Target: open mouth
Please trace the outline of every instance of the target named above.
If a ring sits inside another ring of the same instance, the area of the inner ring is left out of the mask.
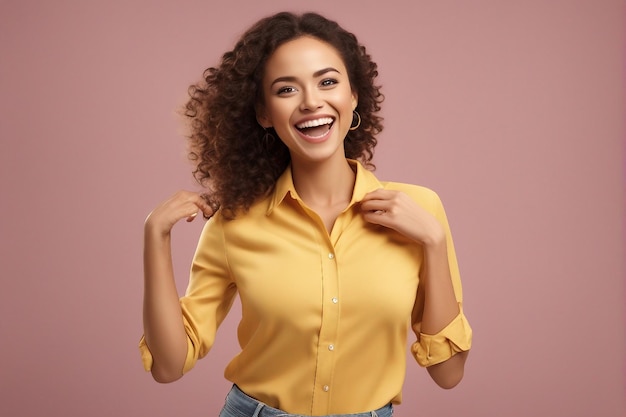
[[[330,117],[323,117],[318,119],[310,120],[300,123],[295,126],[300,132],[306,136],[313,138],[318,138],[324,136],[331,128],[334,122],[334,119]]]

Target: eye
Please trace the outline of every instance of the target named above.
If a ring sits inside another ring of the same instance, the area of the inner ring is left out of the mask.
[[[276,92],[277,95],[287,95],[295,92],[296,90],[294,87],[286,86],[278,89]]]
[[[329,78],[322,80],[320,84],[323,87],[330,87],[338,83],[338,80],[332,78]]]

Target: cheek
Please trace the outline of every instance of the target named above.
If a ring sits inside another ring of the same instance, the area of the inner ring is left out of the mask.
[[[344,108],[348,108],[351,112],[353,109],[356,105],[356,101],[351,89],[351,88],[347,87],[342,92],[342,100],[343,104],[342,107]]]
[[[275,123],[284,123],[290,119],[293,109],[285,99],[281,101],[272,103],[271,106],[270,113]]]
[[[353,109],[355,108],[354,101],[351,95],[346,96],[347,95],[343,94],[340,103],[340,109],[343,121],[347,120],[348,127],[352,122]]]

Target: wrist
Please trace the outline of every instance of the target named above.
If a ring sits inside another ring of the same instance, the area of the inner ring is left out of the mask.
[[[426,250],[433,249],[435,250],[439,248],[446,248],[446,236],[445,232],[441,226],[438,223],[436,226],[432,227],[430,231],[424,236],[422,240],[422,244]]]
[[[157,224],[149,216],[144,223],[144,238],[147,240],[170,240],[170,233],[171,229],[161,227]]]

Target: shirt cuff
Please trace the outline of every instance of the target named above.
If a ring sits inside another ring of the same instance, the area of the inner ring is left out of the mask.
[[[153,362],[153,357],[145,341],[145,337],[142,336],[139,343],[139,347],[141,358],[142,363],[145,371],[149,372],[152,368]],[[187,349],[187,353],[185,361],[183,370],[183,374],[187,372],[192,369],[197,361],[193,344],[192,344],[188,338]]]
[[[460,311],[453,321],[438,333],[434,335],[420,333],[419,341],[412,345],[411,350],[419,365],[426,367],[443,362],[460,352],[467,351],[471,348],[472,338],[472,330],[467,320],[462,311]]]

